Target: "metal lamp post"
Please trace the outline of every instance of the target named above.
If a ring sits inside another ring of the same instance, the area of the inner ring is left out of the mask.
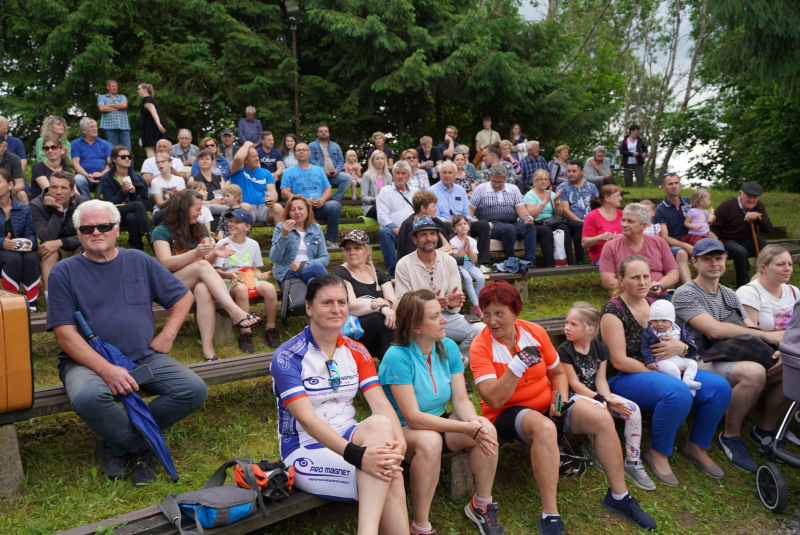
[[[297,0],[284,0],[284,4],[286,12],[286,17],[285,22],[287,23],[292,34],[292,43],[293,55],[296,64],[294,80],[295,114],[295,134],[299,137],[300,133],[299,102],[299,86],[297,60],[297,47],[296,32],[298,23],[301,21],[300,14],[300,9]]]

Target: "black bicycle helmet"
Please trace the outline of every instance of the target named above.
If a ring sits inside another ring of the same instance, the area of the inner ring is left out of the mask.
[[[563,478],[568,479],[582,474],[588,467],[590,460],[584,453],[574,450],[569,443],[563,434],[559,440],[560,461],[559,476]]]

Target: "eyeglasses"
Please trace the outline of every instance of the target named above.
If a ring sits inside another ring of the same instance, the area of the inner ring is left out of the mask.
[[[87,235],[93,234],[95,229],[99,230],[102,233],[106,233],[110,231],[116,227],[117,223],[104,223],[96,225],[83,225],[78,227],[78,231],[82,234]]]
[[[132,159],[132,155],[128,154],[121,154],[116,157],[123,159],[124,160],[128,160]]]
[[[329,373],[329,381],[330,385],[335,393],[338,392],[341,382],[341,376],[340,378],[338,363],[332,359],[327,359],[326,363]]]
[[[57,145],[50,145],[48,146],[43,146],[43,151],[47,151],[56,150],[59,148]]]
[[[418,159],[418,157],[414,156],[407,156],[406,158],[407,160],[411,160]]]
[[[208,143],[202,146],[205,148],[211,148],[216,147],[216,144],[214,143]]]
[[[156,163],[159,164],[170,163],[170,160],[156,160]]]

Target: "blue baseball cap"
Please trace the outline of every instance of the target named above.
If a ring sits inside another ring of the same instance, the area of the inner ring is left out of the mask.
[[[224,217],[229,218],[234,218],[241,222],[252,226],[254,222],[253,216],[246,210],[242,208],[239,208],[231,211],[227,211],[224,215]]]
[[[699,257],[712,252],[721,252],[725,253],[726,251],[725,247],[721,241],[713,238],[703,238],[695,243],[693,250],[693,257]]]
[[[424,215],[415,219],[414,218],[412,231],[409,234],[409,236],[413,236],[420,230],[430,229],[431,230],[440,230],[435,224],[430,216]]]

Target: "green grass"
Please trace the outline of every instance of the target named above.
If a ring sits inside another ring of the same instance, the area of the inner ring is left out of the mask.
[[[277,459],[277,410],[270,377],[210,388],[208,401],[201,409],[164,433],[181,478],[175,485],[162,473],[156,482],[138,490],[127,482],[110,482],[103,474],[94,449],[95,437],[73,412],[16,423],[26,478],[22,495],[0,500],[0,533],[45,534],[69,529],[157,504],[167,495],[199,489],[217,466],[233,457]],[[651,494],[632,488],[632,493],[657,520],[662,533],[701,534],[737,534],[774,533],[781,524],[757,500],[753,476],[734,469],[713,446],[710,455],[727,473],[720,482],[706,477],[678,453],[671,460],[682,487],[674,489],[661,485]],[[500,504],[500,518],[509,535],[533,533],[542,507],[531,471],[527,449],[518,443],[501,447],[499,468],[493,495]],[[599,504],[607,488],[604,476],[592,467],[582,477],[559,482],[559,507],[571,534],[639,532],[601,508]],[[563,315],[575,300],[585,300],[599,307],[608,298],[596,274],[531,279],[528,283],[529,297],[522,314],[523,319]],[[357,505],[336,503],[322,507],[263,530],[267,533],[338,535],[355,533]],[[443,535],[475,533],[463,514],[463,501],[455,499],[439,488],[434,498],[431,520]],[[35,384],[39,387],[58,384],[55,359],[59,349],[50,333],[34,335]],[[796,212],[800,195],[764,194],[765,201],[776,224],[787,226],[791,238],[800,237]],[[183,363],[198,362],[202,359],[196,326],[191,316],[183,325],[171,355]],[[797,471],[784,466],[792,497],[787,514],[798,515],[800,500],[800,479]],[[305,326],[304,318],[292,318],[288,329],[278,326],[283,341]],[[222,358],[240,355],[237,344],[216,344],[217,354]],[[659,197],[660,189],[632,189],[630,197]],[[256,228],[253,235],[266,248],[273,230]],[[256,351],[268,351],[262,326],[256,329]],[[359,419],[370,414],[362,398],[356,399]],[[733,192],[711,192],[714,206]],[[733,286],[733,269],[730,263],[722,283]],[[649,425],[644,425],[643,450],[649,446]],[[342,254],[331,254],[331,265],[342,263]],[[800,272],[795,272],[792,283],[800,286]],[[372,257],[379,266],[383,261],[377,251]],[[572,445],[581,445],[584,439],[575,437]],[[679,446],[686,437],[679,436],[675,443]],[[260,304],[254,311],[264,312]]]

